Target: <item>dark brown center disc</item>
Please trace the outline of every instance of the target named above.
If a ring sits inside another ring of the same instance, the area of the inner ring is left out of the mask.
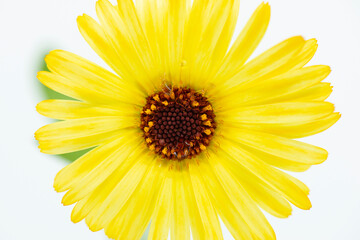
[[[215,115],[212,107],[207,98],[200,93],[188,88],[177,88],[175,87],[170,90],[167,89],[163,91],[155,93],[147,98],[147,102],[143,108],[141,115],[141,129],[143,130],[145,140],[149,148],[166,159],[176,159],[180,160],[186,158],[191,158],[197,155],[208,146],[216,128],[215,119]]]

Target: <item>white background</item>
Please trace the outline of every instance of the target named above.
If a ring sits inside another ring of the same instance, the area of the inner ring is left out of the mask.
[[[40,154],[33,136],[34,131],[49,121],[35,112],[35,104],[44,98],[35,77],[42,63],[43,55],[51,49],[64,49],[74,52],[101,64],[100,60],[92,51],[78,33],[75,18],[85,12],[95,17],[95,0],[20,0],[16,1],[0,0],[0,145],[0,240],[19,240],[26,239],[49,240],[106,239],[102,232],[91,233],[83,223],[75,225],[70,220],[71,207],[63,207],[60,203],[62,195],[54,192],[52,185],[55,174],[68,163],[57,157]],[[295,174],[311,188],[310,197],[314,207],[309,211],[295,210],[289,219],[277,219],[271,216],[268,217],[276,232],[279,240],[336,240],[340,239],[355,240],[360,239],[360,159],[359,155],[360,145],[359,137],[360,111],[360,0],[269,0],[272,7],[272,17],[268,31],[256,54],[286,38],[295,35],[302,35],[306,38],[318,38],[319,49],[311,64],[328,64],[334,69],[328,80],[334,85],[334,91],[329,100],[335,103],[337,111],[342,112],[342,117],[336,125],[326,132],[303,140],[324,147],[329,151],[329,158],[323,165],[313,167],[305,173]],[[262,1],[258,0],[242,0],[237,34],[256,6]],[[225,239],[232,239],[228,232],[224,230]]]

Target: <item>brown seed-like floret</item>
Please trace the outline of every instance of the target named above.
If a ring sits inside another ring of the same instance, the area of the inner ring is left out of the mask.
[[[143,108],[141,115],[141,128],[143,131],[145,140],[149,148],[166,159],[177,159],[179,160],[196,156],[208,146],[216,128],[215,117],[212,107],[207,98],[200,93],[188,88],[182,88],[174,87],[170,90],[167,88],[163,91],[155,93],[147,98],[147,102]]]

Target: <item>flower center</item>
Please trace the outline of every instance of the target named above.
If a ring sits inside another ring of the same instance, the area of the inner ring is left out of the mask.
[[[208,146],[216,128],[215,117],[212,107],[207,98],[200,93],[188,88],[181,88],[173,87],[172,89],[155,93],[149,96],[141,114],[141,124],[140,126],[144,133],[143,135],[149,149],[167,159],[176,159],[180,160],[186,158],[191,158],[197,155]]]

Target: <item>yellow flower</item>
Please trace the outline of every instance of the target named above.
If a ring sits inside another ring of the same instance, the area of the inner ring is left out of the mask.
[[[171,239],[190,240],[190,229],[194,239],[223,239],[219,221],[220,217],[235,239],[275,239],[275,233],[259,208],[281,218],[289,217],[292,210],[290,203],[301,209],[310,209],[309,190],[303,183],[278,169],[300,172],[327,159],[327,151],[321,148],[295,140],[324,131],[339,119],[339,113],[334,113],[334,106],[325,100],[332,91],[330,84],[322,82],[330,72],[329,66],[305,66],[315,53],[317,46],[316,39],[305,40],[300,36],[289,38],[249,61],[248,60],[266,31],[270,16],[270,6],[264,3],[259,6],[234,43],[230,45],[238,16],[239,0],[177,0],[136,0],[136,7],[131,0],[120,0],[116,7],[106,0],[99,0],[95,6],[100,24],[85,14],[77,19],[81,34],[98,55],[111,67],[114,73],[69,52],[58,50],[53,51],[45,58],[50,72],[39,72],[38,78],[45,86],[77,100],[47,100],[38,104],[37,111],[47,117],[64,120],[41,127],[36,133],[41,151],[48,154],[60,154],[94,148],[59,172],[55,179],[54,188],[59,192],[66,192],[62,202],[66,205],[75,204],[71,217],[74,223],[84,219],[92,231],[103,230],[112,239],[139,239],[151,221],[149,239],[166,239],[170,231]]]

